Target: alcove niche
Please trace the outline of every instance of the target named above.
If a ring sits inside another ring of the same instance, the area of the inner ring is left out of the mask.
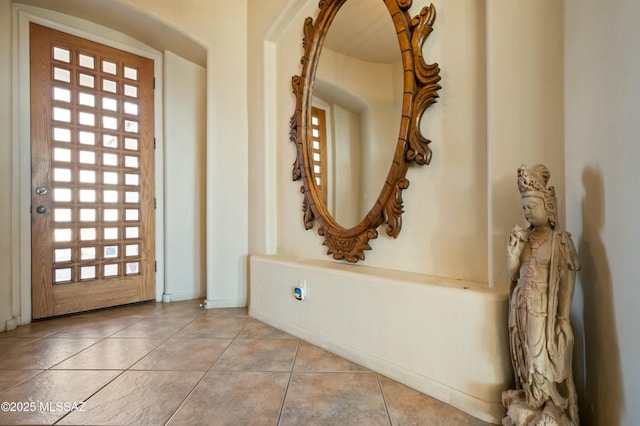
[[[498,424],[504,415],[499,393],[511,379],[506,332],[507,291],[488,285],[488,207],[486,118],[484,26],[484,8],[442,7],[442,16],[428,42],[434,49],[429,61],[441,63],[443,78],[442,102],[433,106],[424,121],[434,150],[433,163],[422,169],[410,168],[407,175],[412,185],[404,192],[403,230],[397,239],[381,236],[372,241],[365,260],[356,265],[330,260],[315,229],[305,231],[301,218],[301,184],[291,178],[292,157],[287,124],[295,106],[292,100],[292,76],[300,74],[304,20],[317,15],[318,1],[289,2],[280,15],[263,35],[264,59],[265,127],[260,134],[267,140],[259,146],[264,158],[274,159],[277,169],[265,165],[263,180],[266,194],[261,212],[278,212],[264,221],[270,228],[266,230],[267,250],[250,258],[250,316],[269,324],[452,405],[483,420]],[[307,296],[301,302],[293,297],[293,287],[304,286]],[[412,17],[429,2],[413,2]],[[329,58],[325,49],[321,61]],[[250,20],[250,27],[259,26]]]

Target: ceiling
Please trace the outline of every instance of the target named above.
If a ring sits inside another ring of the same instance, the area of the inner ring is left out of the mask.
[[[371,62],[391,64],[401,60],[399,45],[392,19],[388,10],[382,0],[347,0],[336,15],[326,35],[324,47],[343,54],[363,60]]]

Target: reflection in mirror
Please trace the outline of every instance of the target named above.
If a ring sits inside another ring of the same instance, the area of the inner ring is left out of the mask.
[[[402,79],[403,67],[395,28],[384,3],[365,0],[349,0],[342,5],[328,30],[318,65],[314,82],[312,106],[326,116],[319,130],[326,142],[325,151],[322,155],[326,163],[319,170],[326,170],[322,190],[325,199],[327,210],[342,227],[350,228],[358,224],[372,207],[386,179],[396,146],[402,110],[403,83]],[[317,185],[319,180],[314,167],[314,180]]]
[[[368,0],[322,0],[315,20],[309,16],[304,23],[302,73],[292,77],[292,86],[296,99],[296,107],[290,122],[290,139],[296,146],[296,159],[293,165],[292,179],[302,181],[304,227],[311,230],[316,224],[318,234],[323,236],[328,255],[335,259],[356,262],[364,259],[364,251],[372,249],[368,242],[378,237],[378,226],[385,225],[385,234],[396,239],[401,229],[403,208],[402,192],[410,185],[405,175],[410,164],[425,165],[431,162],[430,140],[422,135],[420,121],[425,109],[437,101],[440,77],[438,64],[425,64],[422,50],[424,42],[433,29],[436,13],[433,5],[425,7],[413,19],[408,12],[413,2],[405,0],[385,0],[379,3]],[[391,52],[383,58],[374,54]],[[395,46],[385,50],[384,45]]]

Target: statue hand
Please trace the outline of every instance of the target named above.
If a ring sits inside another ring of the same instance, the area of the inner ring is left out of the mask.
[[[527,240],[526,233],[519,225],[515,225],[510,234],[509,241],[507,249],[508,256],[515,259],[519,258],[522,251]]]
[[[559,335],[561,334],[565,336],[571,336],[572,334],[572,330],[570,322],[567,318],[559,317],[556,320],[556,334]]]

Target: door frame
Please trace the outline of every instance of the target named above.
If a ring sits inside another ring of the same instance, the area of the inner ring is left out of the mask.
[[[163,57],[162,53],[120,32],[81,19],[51,11],[21,4],[13,4],[13,37],[14,41],[12,77],[17,89],[13,96],[13,117],[12,142],[14,167],[12,171],[12,237],[13,247],[19,248],[12,251],[12,269],[19,272],[13,274],[12,291],[12,308],[14,313],[21,313],[15,316],[18,325],[30,323],[32,319],[31,280],[31,172],[30,97],[29,26],[31,22],[154,60],[155,85],[154,98],[154,127],[156,144],[155,155],[155,185],[156,209],[155,242],[157,267],[155,285],[155,300],[161,302],[164,289],[164,200],[163,101]]]

